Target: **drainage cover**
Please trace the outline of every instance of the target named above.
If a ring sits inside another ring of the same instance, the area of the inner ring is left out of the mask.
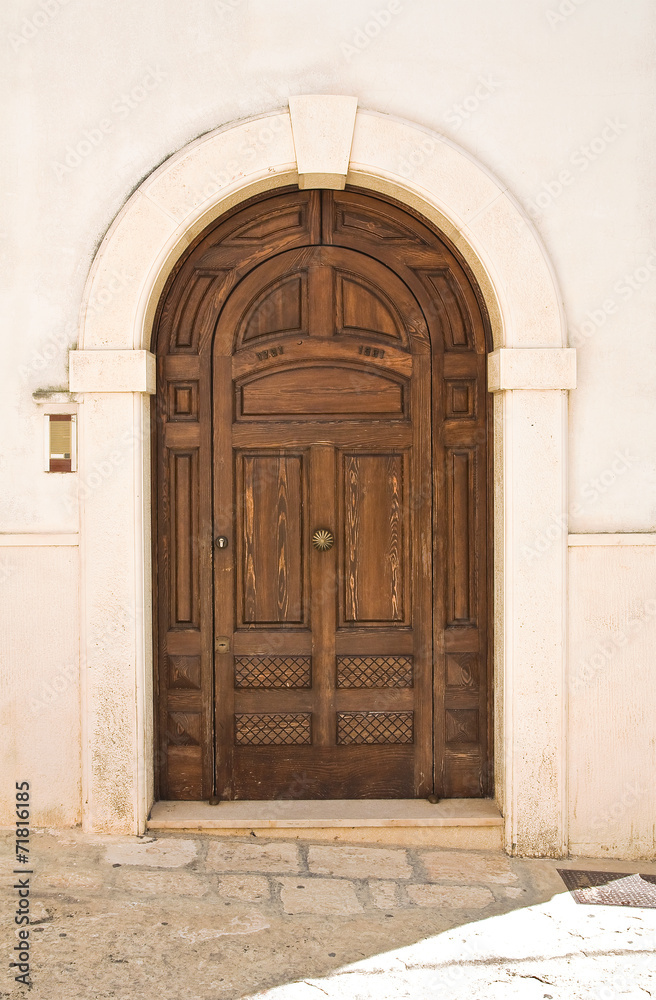
[[[556,869],[577,903],[656,908],[656,875],[619,873],[615,872],[587,871]]]

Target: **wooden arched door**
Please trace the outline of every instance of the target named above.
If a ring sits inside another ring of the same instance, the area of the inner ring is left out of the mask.
[[[190,249],[164,291],[157,322],[158,386],[155,506],[157,510],[158,674],[160,797],[173,799],[230,798],[340,798],[486,795],[489,789],[487,423],[484,322],[473,285],[455,256],[427,225],[381,199],[355,192],[291,192],[258,200],[219,222]]]

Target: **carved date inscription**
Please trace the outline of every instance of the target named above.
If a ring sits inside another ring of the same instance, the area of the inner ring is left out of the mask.
[[[277,346],[256,353],[257,359],[261,361],[276,357],[283,354],[284,350],[283,346]]]
[[[367,345],[360,345],[359,350],[360,355],[370,356],[376,358],[383,358],[385,354],[385,350],[378,348],[374,348]]]

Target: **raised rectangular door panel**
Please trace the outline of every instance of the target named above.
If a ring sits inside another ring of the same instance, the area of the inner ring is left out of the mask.
[[[355,625],[362,627],[410,623],[411,603],[409,593],[409,548],[411,544],[407,512],[407,456],[402,453],[363,454],[359,453],[342,453],[340,494],[342,499],[340,520],[343,533],[341,552],[341,583],[342,593],[340,626]]]
[[[238,454],[236,479],[239,517],[236,536],[238,605],[238,627],[256,626],[279,627],[305,624],[307,620],[306,594],[307,554],[305,550],[306,462],[303,455]]]

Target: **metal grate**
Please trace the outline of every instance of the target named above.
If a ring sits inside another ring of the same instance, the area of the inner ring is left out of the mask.
[[[393,713],[373,712],[347,713],[337,713],[337,744],[413,744],[413,712],[399,712]]]
[[[339,656],[337,660],[337,686],[341,688],[411,688],[413,684],[413,658],[409,656],[359,656],[353,657]]]
[[[311,684],[311,657],[259,656],[236,656],[235,661],[235,687],[239,689],[248,688],[263,688],[267,689],[286,688],[309,688]]]
[[[287,713],[265,715],[247,714],[240,714],[235,716],[235,744],[240,745],[260,746],[265,745],[311,745],[311,713],[287,714]]]
[[[614,872],[585,871],[566,869],[557,869],[567,888],[578,903],[593,905],[606,905],[656,908],[656,875],[618,873]]]

